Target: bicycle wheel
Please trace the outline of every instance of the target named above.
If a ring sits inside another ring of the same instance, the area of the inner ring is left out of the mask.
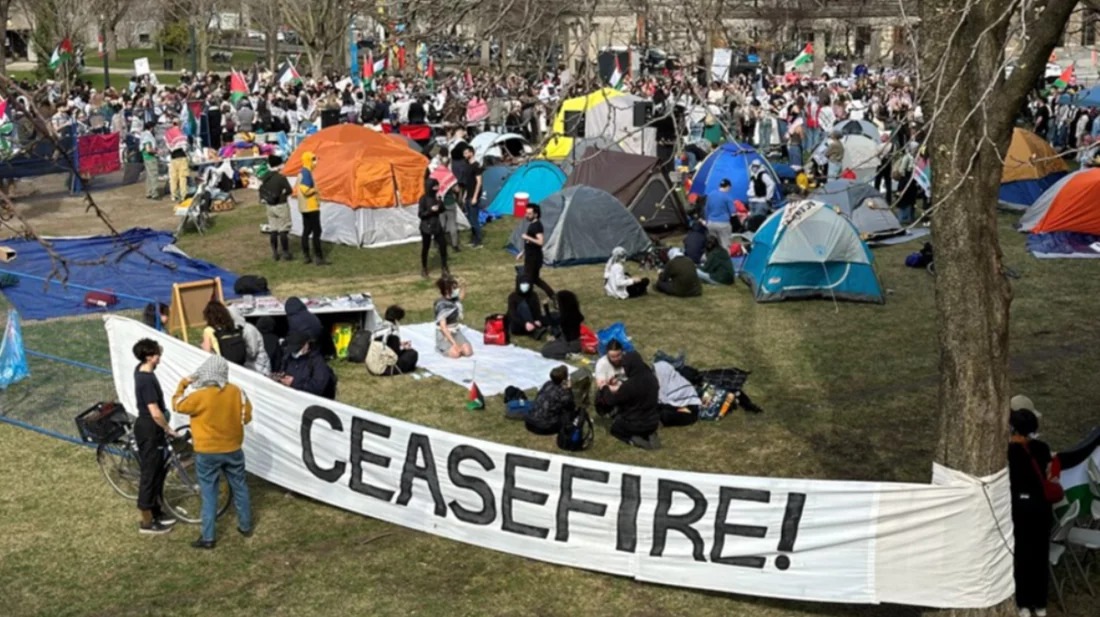
[[[162,505],[180,521],[191,524],[201,523],[202,497],[197,475],[194,468],[194,456],[189,456],[184,458],[174,455],[166,463],[166,477],[161,498]],[[217,514],[219,518],[227,511],[232,500],[231,490],[224,474],[220,477]]]
[[[98,465],[108,483],[116,493],[125,498],[131,500],[137,500],[140,477],[140,467],[138,459],[126,441],[120,441],[108,444],[101,444],[97,447],[96,456]]]

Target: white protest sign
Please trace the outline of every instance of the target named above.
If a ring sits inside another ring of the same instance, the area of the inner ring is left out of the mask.
[[[134,59],[134,71],[136,76],[141,76],[151,73],[148,57],[143,57]]]
[[[723,82],[728,80],[732,59],[732,51],[728,48],[714,48],[712,56],[711,75],[712,81],[721,81]]]
[[[231,364],[230,379],[247,393],[255,407],[244,445],[248,471],[268,481],[327,504],[428,533],[524,557],[663,584],[761,596],[846,603],[892,603],[961,608],[989,607],[1013,593],[1010,505],[1006,470],[981,481],[937,466],[933,485],[743,477],[631,466],[522,449],[432,429],[292,390],[256,373]],[[129,319],[109,315],[105,320],[110,346],[112,371],[119,399],[129,411],[135,409],[133,344],[142,338],[154,338],[165,350],[155,375],[168,393],[208,357],[205,352]],[[188,422],[185,417],[173,416],[176,426]]]

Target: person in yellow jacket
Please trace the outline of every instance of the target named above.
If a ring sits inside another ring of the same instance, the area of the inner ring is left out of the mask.
[[[317,156],[312,152],[306,152],[301,155],[302,167],[298,179],[296,189],[299,199],[299,208],[302,218],[302,228],[301,243],[305,263],[309,264],[314,261],[310,251],[310,239],[312,236],[312,248],[316,258],[316,264],[320,266],[329,265],[322,254],[321,237],[322,232],[319,196],[314,177],[314,171],[318,162]]]
[[[245,475],[245,459],[243,451],[244,427],[252,419],[252,405],[242,390],[228,382],[229,365],[223,357],[214,354],[206,360],[193,375],[182,379],[173,398],[173,408],[177,413],[189,416],[195,455],[195,468],[202,496],[202,536],[192,543],[194,548],[211,549],[215,547],[215,526],[220,477],[223,472],[232,491],[238,521],[238,532],[249,538],[253,533],[249,492]]]

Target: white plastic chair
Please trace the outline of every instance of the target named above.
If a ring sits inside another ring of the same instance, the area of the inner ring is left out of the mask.
[[[1080,502],[1074,501],[1057,524],[1052,534],[1048,556],[1049,560],[1048,565],[1051,578],[1060,607],[1065,613],[1064,593],[1065,581],[1060,580],[1057,575],[1056,567],[1063,562],[1062,557],[1067,551],[1064,543],[1075,524],[1080,511]],[[1069,584],[1076,594],[1077,588],[1068,565],[1064,567]]]

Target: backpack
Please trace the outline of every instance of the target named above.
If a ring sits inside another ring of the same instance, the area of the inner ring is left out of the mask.
[[[556,439],[557,448],[568,451],[582,451],[591,447],[594,439],[594,426],[591,418],[584,408],[575,408],[573,412],[565,417]]]
[[[223,330],[215,331],[215,336],[219,344],[220,355],[229,362],[243,366],[247,359],[247,346],[243,334],[243,328],[237,327],[228,331]]]
[[[582,324],[580,328],[580,337],[581,351],[582,353],[592,355],[597,353],[599,346],[599,340],[595,332],[585,325]]]
[[[266,176],[264,180],[260,185],[258,192],[260,200],[265,204],[274,206],[281,203],[282,193],[280,189],[281,184],[274,181],[268,182]],[[268,174],[276,174],[279,172],[271,171]]]
[[[508,344],[510,340],[509,332],[507,327],[505,314],[493,314],[486,317],[485,321],[483,341],[485,345],[492,345],[503,346]]]
[[[753,197],[762,198],[767,195],[767,186],[764,180],[765,171],[761,171],[752,178],[753,188]]]
[[[346,361],[354,363],[364,363],[368,353],[371,342],[371,332],[361,329],[353,334],[346,350]]]
[[[509,386],[504,390],[505,414],[505,418],[509,419],[524,420],[530,412],[531,405],[525,393],[515,386]]]
[[[261,276],[249,275],[243,275],[238,278],[234,284],[234,292],[238,295],[257,295],[269,293],[269,289],[267,279]]]

